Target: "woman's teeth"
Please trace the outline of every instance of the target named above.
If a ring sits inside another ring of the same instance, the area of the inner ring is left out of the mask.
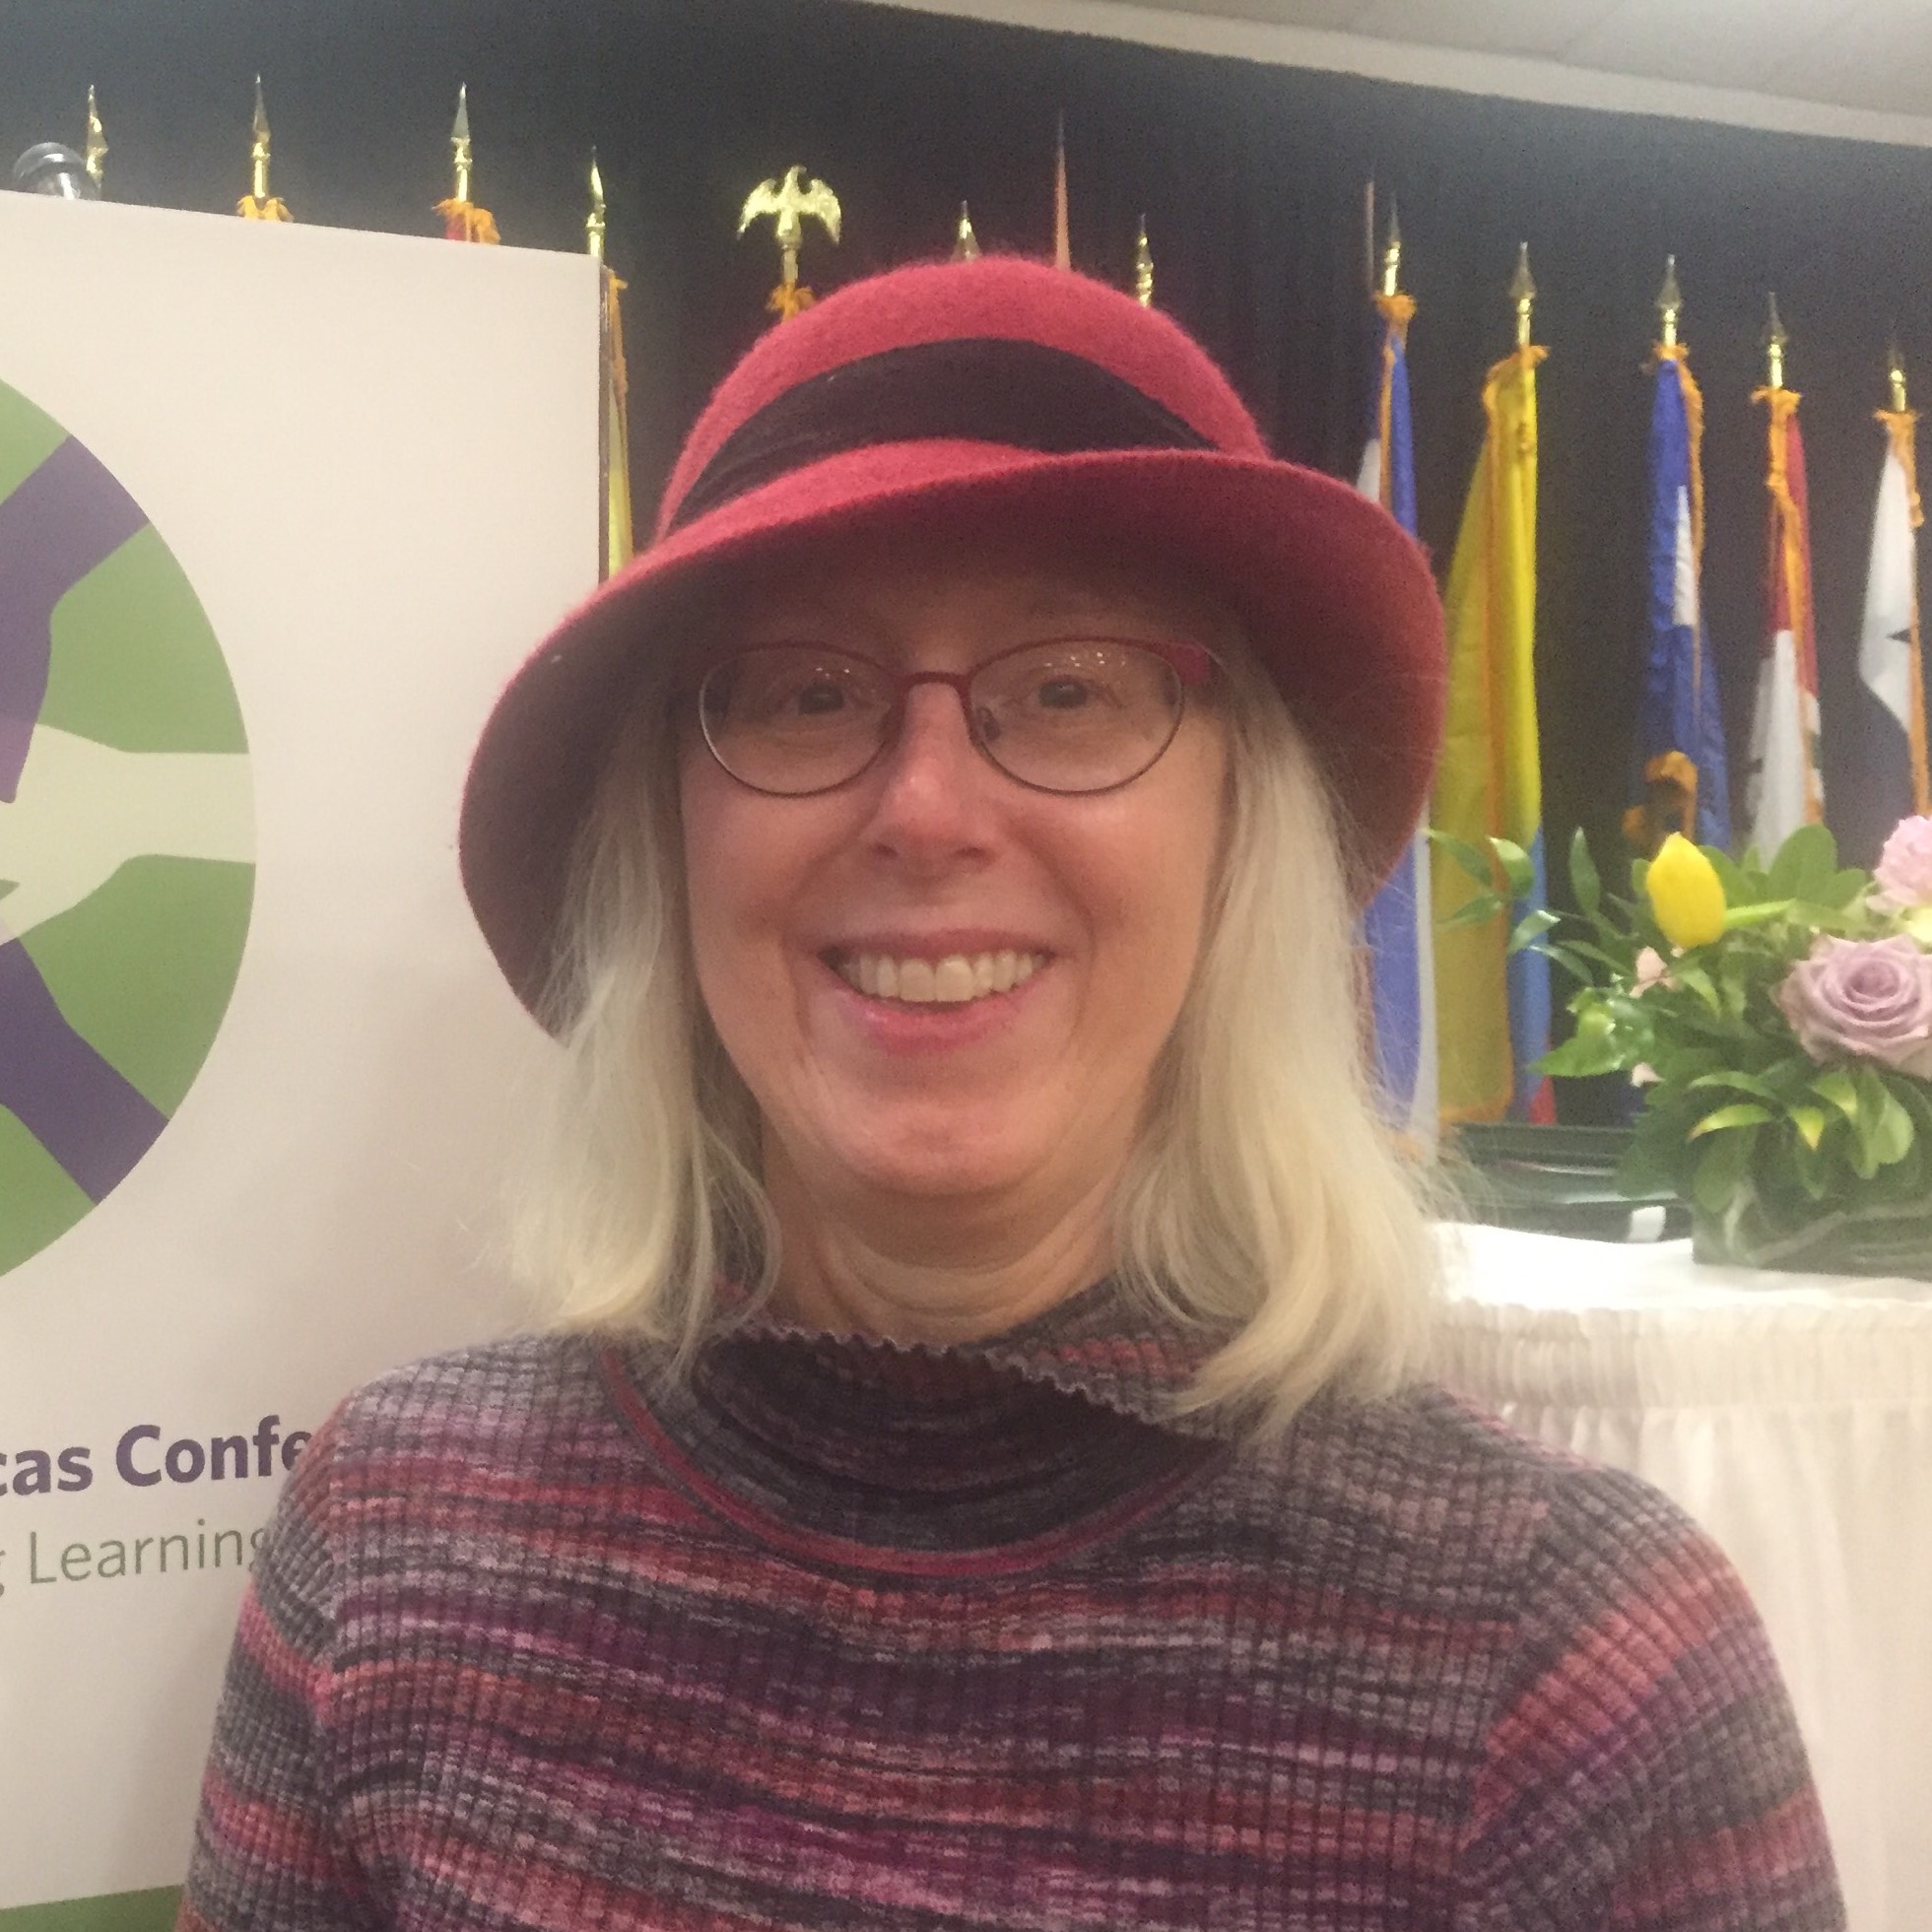
[[[840,958],[835,968],[850,985],[871,997],[910,1003],[965,1003],[993,994],[1004,993],[1024,982],[1045,963],[1042,955],[1003,951],[972,956],[955,955],[935,961],[916,958],[899,959],[862,954]]]

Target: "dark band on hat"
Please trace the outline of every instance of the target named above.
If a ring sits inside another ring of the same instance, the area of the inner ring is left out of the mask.
[[[796,383],[728,434],[679,502],[667,525],[667,533],[783,475],[834,456],[874,445],[927,439],[977,441],[1055,455],[1135,449],[1205,449],[1215,441],[1115,372],[1076,354],[1033,342],[1002,338],[966,338],[895,348],[845,364]]]

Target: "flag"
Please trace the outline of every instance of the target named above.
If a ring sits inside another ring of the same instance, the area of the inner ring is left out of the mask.
[[[1799,394],[1780,385],[1758,390],[1753,398],[1768,408],[1766,616],[1754,712],[1751,760],[1747,784],[1748,842],[1766,860],[1802,825],[1822,821],[1824,806],[1819,760],[1820,724],[1805,459],[1798,415]]]
[[[1492,835],[1511,840],[1529,853],[1536,878],[1531,896],[1481,926],[1435,931],[1434,975],[1440,1116],[1444,1123],[1512,1117],[1549,1123],[1556,1117],[1549,1080],[1530,1070],[1549,1046],[1551,992],[1548,961],[1536,951],[1505,952],[1515,921],[1546,906],[1534,661],[1538,455],[1536,370],[1547,351],[1525,344],[1490,370],[1482,394],[1488,429],[1468,495],[1445,592],[1450,660],[1445,739],[1432,801],[1433,826],[1482,850]],[[1432,880],[1435,913],[1445,918],[1473,897],[1478,888],[1452,859],[1435,853]]]
[[[1874,756],[1866,762],[1880,825],[1887,827],[1909,814],[1932,814],[1932,786],[1928,782],[1925,696],[1918,611],[1915,532],[1923,520],[1915,474],[1915,411],[1901,408],[1876,413],[1888,435],[1876,505],[1859,652],[1860,678],[1877,704],[1868,708],[1878,720]]]
[[[1432,974],[1430,851],[1425,832],[1419,827],[1403,859],[1363,915],[1362,939],[1366,949],[1374,1070],[1392,1123],[1422,1147],[1432,1146],[1436,1127],[1435,1020]],[[1412,536],[1416,530],[1416,505],[1406,336],[1416,305],[1408,295],[1377,293],[1373,299],[1382,323],[1374,417],[1357,482],[1362,494],[1377,499]]]
[[[1727,765],[1717,682],[1701,619],[1700,579],[1703,528],[1701,458],[1702,401],[1680,343],[1657,345],[1649,444],[1648,642],[1638,715],[1632,806],[1623,821],[1626,835],[1639,851],[1650,853],[1669,831],[1680,831],[1698,842],[1726,847],[1730,844]]]

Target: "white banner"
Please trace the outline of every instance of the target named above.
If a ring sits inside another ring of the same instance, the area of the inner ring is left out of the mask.
[[[349,1385],[387,1365],[511,1326],[518,1311],[490,1259],[496,1193],[519,1094],[543,1042],[497,976],[463,904],[454,858],[455,813],[469,749],[499,685],[541,632],[595,581],[599,555],[599,270],[585,258],[0,195],[0,1927],[165,1923],[165,1908],[50,1906],[179,1884],[218,1685],[254,1538],[303,1438]]]

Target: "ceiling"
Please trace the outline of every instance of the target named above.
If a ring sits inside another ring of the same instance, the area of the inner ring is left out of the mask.
[[[1172,11],[1338,33],[1393,42],[1535,59],[1582,70],[1732,90],[1867,110],[1932,117],[1932,7],[1923,0],[1158,0]]]
[[[1688,117],[1812,134],[1932,147],[1932,0],[870,0],[879,4],[974,17],[1048,31],[1102,35],[1286,65],[1354,72],[1419,85],[1629,112]]]

